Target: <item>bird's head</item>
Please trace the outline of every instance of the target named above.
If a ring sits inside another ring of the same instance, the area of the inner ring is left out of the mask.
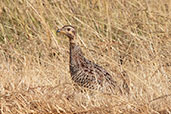
[[[67,36],[71,39],[73,39],[75,37],[76,33],[75,28],[73,26],[69,25],[66,25],[64,26],[60,29],[57,30],[56,33],[61,33]]]

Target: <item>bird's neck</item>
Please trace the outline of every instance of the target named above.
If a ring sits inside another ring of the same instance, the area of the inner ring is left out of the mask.
[[[70,39],[70,57],[76,57],[74,56],[82,55],[82,51],[77,41],[75,40],[77,39]]]
[[[81,49],[78,43],[75,38],[73,38],[71,39],[70,37],[70,66],[78,66],[79,64],[79,59],[80,61],[83,57],[83,54]]]

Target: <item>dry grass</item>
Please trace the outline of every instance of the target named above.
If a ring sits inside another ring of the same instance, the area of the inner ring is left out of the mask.
[[[0,3],[0,114],[55,114],[59,113],[76,114],[148,114],[167,114],[171,113],[171,25],[171,0],[36,0],[1,0]],[[131,91],[129,96],[109,96],[98,93],[92,95],[85,93],[74,91],[69,73],[68,44],[68,39],[62,36],[54,34],[57,28],[67,24],[71,24],[76,26],[78,31],[78,38],[86,57],[106,68],[113,75],[116,69],[119,72],[125,71],[129,74],[130,87]]]

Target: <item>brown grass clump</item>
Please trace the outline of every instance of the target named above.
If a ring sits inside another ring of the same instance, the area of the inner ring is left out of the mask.
[[[171,29],[171,4],[170,0],[36,0],[1,0],[0,3],[0,114],[56,114],[60,113],[69,114],[160,114],[167,114],[171,113]],[[126,71],[129,75],[130,91],[130,95],[116,96],[104,95],[98,92],[93,94],[78,92],[73,89],[73,83],[70,78],[68,64],[69,64],[68,53],[68,42],[67,38],[55,34],[57,28],[66,24],[71,24],[77,27],[79,40],[86,57],[106,68],[111,73]]]

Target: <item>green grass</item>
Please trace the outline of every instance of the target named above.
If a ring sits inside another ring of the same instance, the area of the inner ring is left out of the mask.
[[[171,4],[170,0],[94,0],[20,0],[1,0],[0,3],[0,114],[29,114],[70,113],[81,114],[85,113],[114,114],[159,114],[167,114],[171,113],[171,41]],[[130,91],[130,95],[114,96],[107,96],[100,93],[91,94],[74,91],[69,72],[69,46],[68,39],[61,35],[56,35],[56,30],[66,24],[71,24],[77,28],[77,36],[84,53],[87,58],[104,67],[114,76],[116,71],[119,72],[125,71],[129,74]]]

